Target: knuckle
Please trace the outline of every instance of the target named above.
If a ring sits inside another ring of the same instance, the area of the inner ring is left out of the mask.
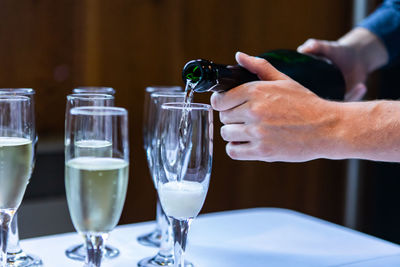
[[[252,101],[254,102],[250,102],[249,108],[248,110],[250,117],[257,119],[260,119],[262,117],[263,111],[262,105],[259,104],[259,103]]]
[[[265,97],[265,95],[268,95],[268,93],[272,84],[270,83],[266,84],[265,82],[256,81],[258,82],[255,82],[250,86],[249,87],[248,93],[253,101],[259,101]]]
[[[254,127],[252,132],[251,134],[254,138],[259,140],[264,138],[265,137],[265,133],[264,128],[260,126],[255,126],[257,127]]]

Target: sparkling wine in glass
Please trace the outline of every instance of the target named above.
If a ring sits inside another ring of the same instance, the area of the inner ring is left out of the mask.
[[[182,87],[178,86],[150,86],[145,89],[144,99],[143,126],[142,125],[143,133],[143,138],[144,148],[148,162],[151,176],[153,176],[152,171],[151,159],[149,153],[149,145],[154,135],[154,131],[149,128],[154,128],[154,124],[155,122],[154,118],[153,113],[154,106],[150,104],[151,96],[152,93],[182,92]],[[165,215],[162,210],[161,206],[157,198],[156,215],[156,227],[152,232],[141,235],[137,239],[140,244],[148,246],[159,247],[161,242],[163,229],[165,229],[166,221]],[[158,261],[162,264],[166,264],[166,259]],[[152,266],[147,264],[142,266]],[[155,179],[152,177],[153,181]],[[143,261],[142,264],[145,264]],[[165,266],[167,265],[160,265]]]
[[[33,148],[33,144],[35,140],[35,130],[34,115],[31,105],[31,98],[24,96],[0,94],[0,162],[1,166],[0,171],[0,223],[1,237],[0,241],[1,257],[1,267],[8,266],[8,245],[11,223],[17,210],[20,205],[32,172],[34,157]]]
[[[15,267],[29,267],[42,266],[43,264],[41,259],[37,256],[25,253],[20,246],[19,240],[18,221],[18,213],[16,213],[13,218],[11,223],[10,230],[8,237],[8,244],[7,261],[8,265]],[[4,95],[25,96],[30,98],[31,104],[31,113],[34,114],[35,112],[34,103],[34,99],[35,91],[31,88],[0,88],[0,95]],[[35,164],[36,153],[36,149],[38,138],[36,132],[33,147],[33,156],[32,171]],[[34,115],[32,119],[34,125]]]
[[[68,206],[73,224],[78,233],[84,237],[86,252],[85,267],[100,267],[104,252],[105,241],[120,219],[127,191],[129,163],[128,128],[127,112],[124,108],[92,106],[94,107],[80,107],[72,108],[67,115],[67,120],[65,138],[65,183]],[[79,145],[83,142],[92,142],[93,139],[101,142],[111,144],[111,151],[104,153],[104,147],[99,154],[83,154]]]
[[[147,139],[146,154],[149,168],[155,188],[157,184],[156,179],[157,171],[154,170],[155,164],[154,160],[157,142],[158,140],[155,134],[159,121],[160,112],[162,104],[170,102],[178,102],[183,103],[185,92],[168,92],[160,91],[151,93],[148,103],[147,128]],[[139,267],[150,267],[173,266],[174,262],[173,255],[173,242],[172,244],[171,226],[168,219],[160,205],[159,209],[158,226],[161,232],[161,238],[158,252],[155,256],[142,259],[138,264]],[[186,261],[185,267],[193,266],[190,262]]]
[[[154,170],[158,172],[156,176],[157,182],[157,190],[162,207],[171,222],[173,230],[174,254],[174,266],[179,267],[184,267],[184,254],[186,247],[187,235],[190,224],[200,211],[204,203],[208,189],[210,179],[212,163],[213,135],[213,127],[212,110],[210,105],[194,103],[190,104],[178,103],[166,103],[161,106],[157,131],[157,143],[155,155],[155,165]],[[181,123],[182,117],[188,121]],[[185,129],[180,129],[184,125]]]
[[[66,126],[70,117],[68,115],[71,108],[83,106],[91,106],[110,107],[114,106],[114,96],[110,94],[90,93],[75,93],[67,96],[66,111]],[[83,140],[76,142],[75,146],[78,154],[82,156],[104,156],[109,155],[112,151],[112,144],[105,140]],[[77,245],[73,245],[66,249],[65,253],[68,258],[81,261],[84,261],[86,257],[86,248],[84,243]],[[117,257],[119,254],[119,250],[112,246],[108,245],[105,247],[104,258],[111,259]],[[115,91],[111,88],[107,87],[102,87],[103,91],[110,93]],[[74,88],[82,90],[88,88]],[[93,91],[94,86],[89,88]]]

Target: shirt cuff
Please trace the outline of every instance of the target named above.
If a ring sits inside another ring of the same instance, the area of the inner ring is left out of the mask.
[[[367,29],[376,35],[381,39],[385,46],[388,52],[389,56],[389,63],[393,62],[399,57],[400,53],[400,1],[386,1],[375,11],[358,25],[359,26]]]

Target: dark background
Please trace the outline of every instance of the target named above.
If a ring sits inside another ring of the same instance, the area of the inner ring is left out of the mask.
[[[129,190],[121,223],[129,223],[154,219],[156,194],[150,178],[142,145],[142,119],[144,88],[149,85],[182,85],[180,74],[184,63],[191,59],[204,58],[221,63],[234,63],[234,52],[242,51],[255,55],[271,49],[284,48],[294,49],[310,37],[331,40],[335,40],[351,29],[352,1],[344,0],[286,0],[276,1],[254,0],[205,0],[199,1],[177,0],[28,0],[16,1],[0,0],[0,87],[31,87],[36,90],[37,124],[40,139],[37,162],[34,175],[28,188],[25,201],[64,195],[63,162],[63,134],[65,98],[74,87],[86,85],[114,87],[117,91],[116,104],[128,109],[130,124],[131,168]],[[310,162],[293,164],[233,161],[226,156],[224,144],[219,135],[220,120],[215,112],[215,142],[212,178],[206,202],[202,212],[208,212],[255,207],[281,207],[299,211],[340,224],[344,223],[344,202],[346,161],[315,160]],[[361,162],[361,191],[358,229],[400,243],[400,218],[398,210],[400,183],[398,179],[399,168],[397,164]],[[388,69],[373,76],[370,83],[369,100],[377,97],[398,98],[398,70]],[[209,93],[195,96],[198,102],[209,102]],[[372,9],[380,1],[370,1]]]

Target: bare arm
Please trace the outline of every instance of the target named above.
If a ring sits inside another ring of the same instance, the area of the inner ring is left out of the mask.
[[[335,158],[339,159],[350,158],[356,158],[380,161],[400,162],[400,135],[398,134],[400,130],[400,101],[368,101],[370,102],[346,103],[336,103],[338,110],[338,122],[335,128],[332,136],[338,144],[337,148],[332,148],[332,153],[327,153],[329,158]]]

